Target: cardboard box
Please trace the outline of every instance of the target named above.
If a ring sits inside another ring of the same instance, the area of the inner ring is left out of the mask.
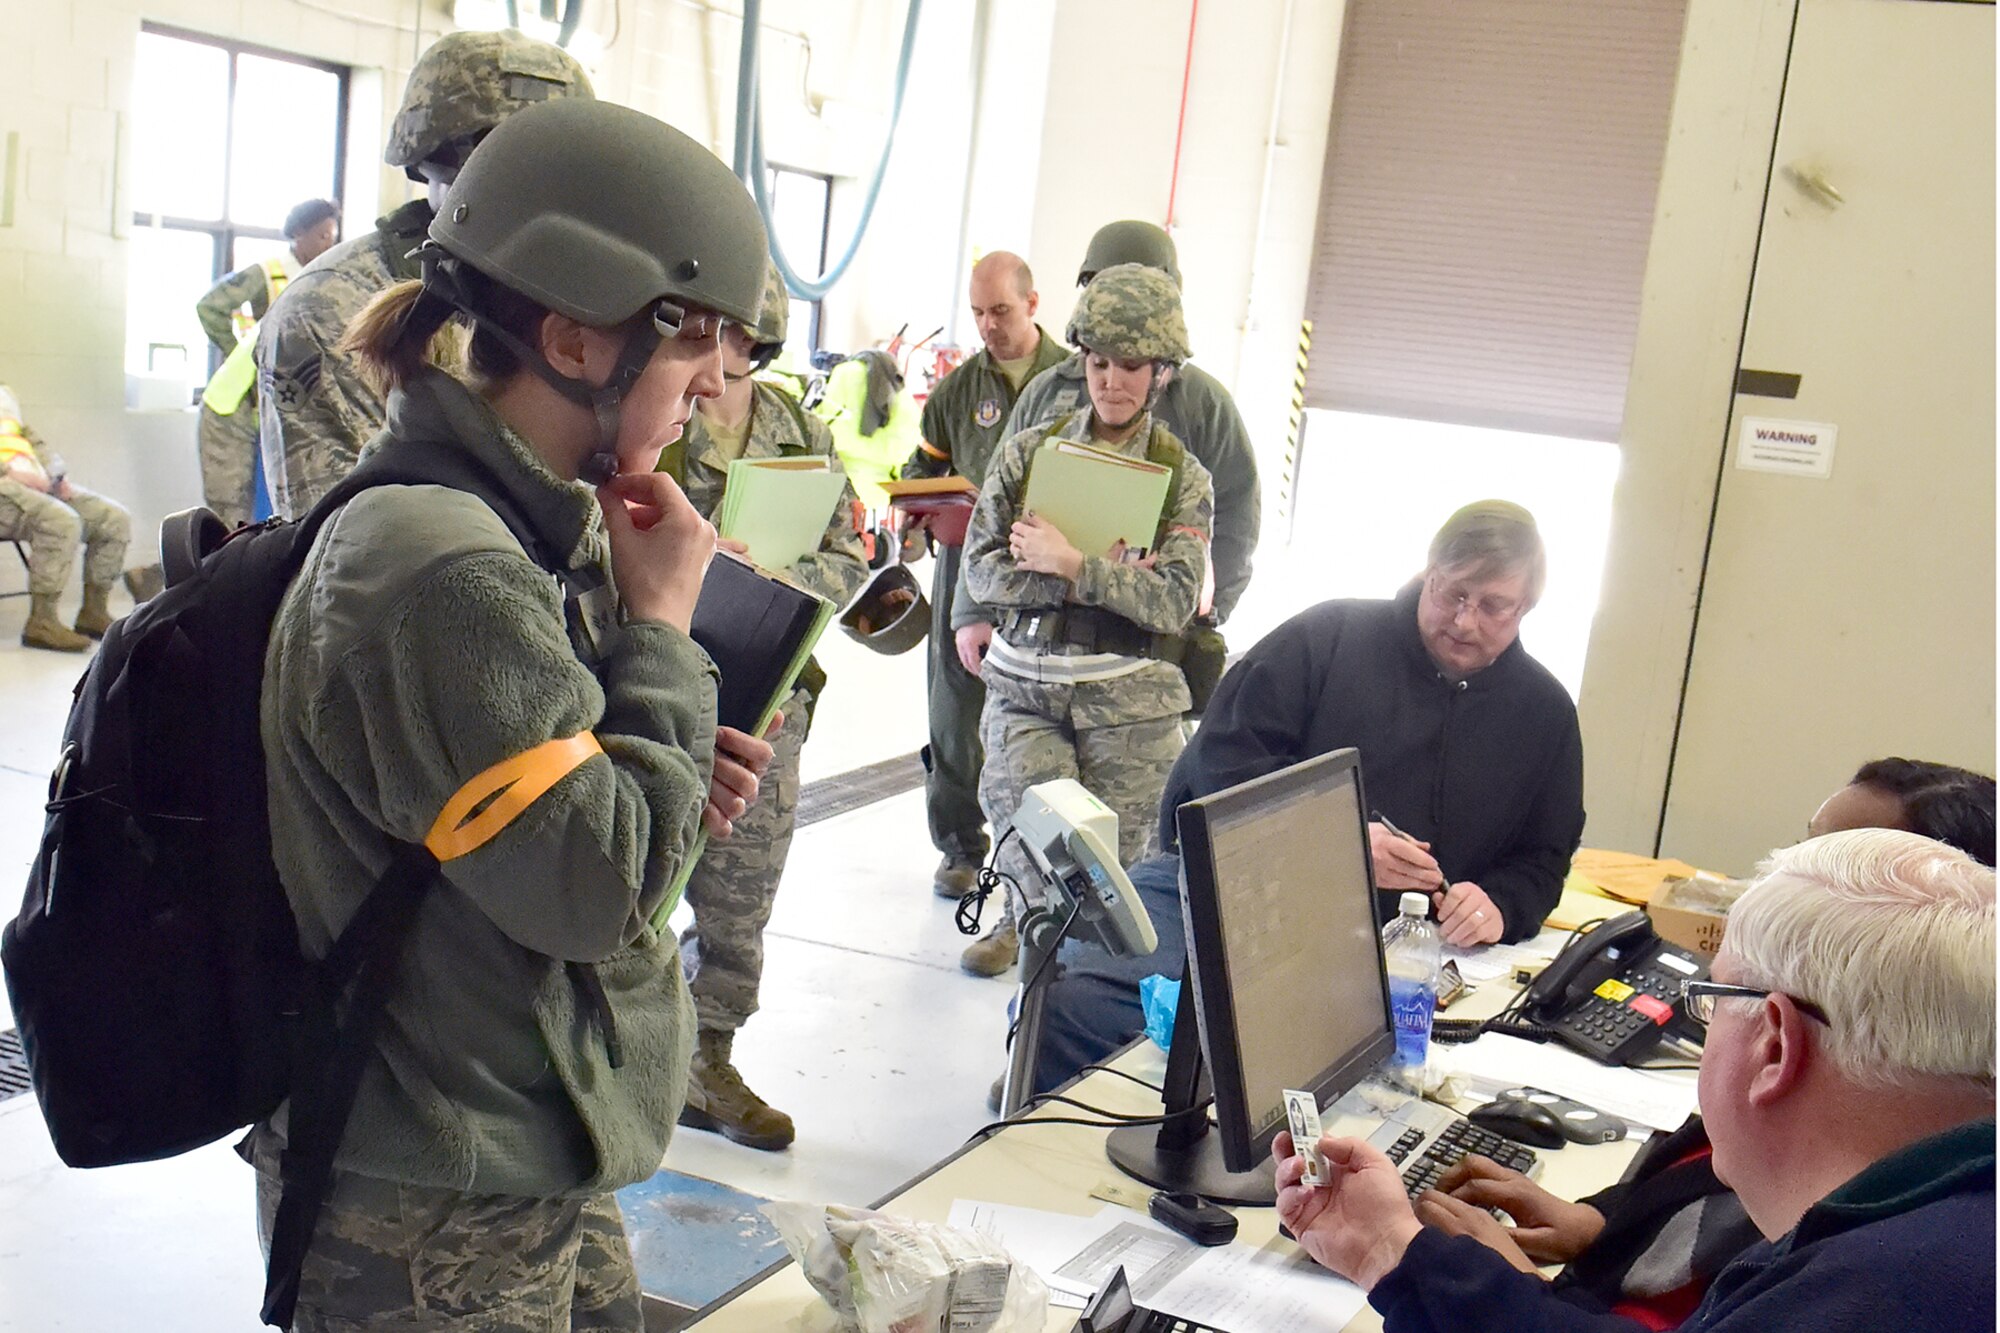
[[[1710,959],[1718,952],[1726,926],[1726,907],[1717,908],[1714,904],[1718,898],[1728,902],[1747,885],[1742,882],[1703,876],[1691,877],[1673,877],[1665,880],[1651,893],[1645,910],[1656,932],[1663,940]],[[1693,903],[1685,901],[1691,895],[1699,900]]]

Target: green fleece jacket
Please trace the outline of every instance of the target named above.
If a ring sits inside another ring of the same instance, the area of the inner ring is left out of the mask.
[[[482,848],[448,863],[422,909],[336,1164],[342,1169],[385,1179],[473,1192],[544,1196],[615,1189],[656,1171],[685,1095],[693,1016],[674,941],[647,925],[695,838],[712,768],[716,701],[713,664],[682,631],[656,622],[607,623],[587,665],[570,643],[558,583],[532,562],[496,514],[476,497],[438,486],[389,486],[363,492],[326,525],[274,623],[261,704],[274,851],[307,954],[321,957],[390,861],[393,841],[421,841],[453,793],[492,765],[548,741],[592,730],[603,747]],[[608,548],[592,492],[555,476],[472,392],[436,371],[390,396],[388,427],[369,450],[427,447],[469,450],[501,479],[548,549],[609,575]],[[610,1067],[603,1025],[576,987],[575,964],[594,966],[623,1050],[621,1067]]]

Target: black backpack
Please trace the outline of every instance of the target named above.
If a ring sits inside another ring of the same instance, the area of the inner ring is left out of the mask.
[[[444,484],[481,497],[542,567],[558,572],[495,476],[460,448],[397,442],[358,468],[299,521],[262,524],[230,535],[186,576],[112,626],[77,687],[51,789],[44,835],[19,916],[0,932],[0,958],[33,1085],[59,1157],[75,1168],[173,1157],[264,1119],[290,1096],[283,1200],[274,1230],[264,1312],[266,1323],[289,1326],[299,1270],[405,936],[439,863],[422,845],[405,846],[323,961],[307,962],[271,850],[260,721],[261,686],[272,620],[322,526],[354,495],[379,484]]]

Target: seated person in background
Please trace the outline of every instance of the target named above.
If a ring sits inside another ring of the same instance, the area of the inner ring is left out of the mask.
[[[0,384],[0,537],[29,543],[30,613],[20,639],[25,646],[65,652],[84,652],[108,630],[113,619],[107,602],[113,582],[120,576],[130,535],[130,515],[119,504],[69,482],[63,462],[25,422],[18,401],[8,387]],[[67,583],[80,544],[85,550],[84,597],[73,627],[65,625],[57,614],[57,602]],[[127,574],[127,583],[136,600],[157,589],[142,582],[140,574]]]
[[[1297,615],[1256,644],[1222,679],[1199,730],[1174,767],[1160,809],[1162,846],[1173,852],[1177,806],[1341,747],[1359,747],[1370,804],[1423,842],[1408,842],[1371,821],[1370,836],[1379,888],[1432,891],[1445,940],[1463,946],[1533,936],[1556,903],[1583,825],[1581,740],[1574,706],[1563,686],[1518,643],[1518,631],[1546,582],[1546,555],[1532,515],[1515,504],[1488,499],[1454,512],[1431,541],[1427,568],[1392,600],[1330,600]],[[1144,1025],[1136,984],[1147,974],[1179,975],[1185,959],[1175,855],[1132,866],[1129,873],[1156,925],[1161,947],[1150,957],[1114,960],[1095,947],[1065,945],[1065,973],[1050,989],[1034,1090],[1046,1091],[1138,1036]]]
[[[1731,911],[1728,931],[1708,983],[1693,983],[1697,1015],[1709,1023],[1699,1088],[1717,1176],[1730,1186],[1767,1242],[1755,1245],[1721,1273],[1682,1329],[1702,1333],[1766,1333],[1793,1330],[1990,1327],[1994,1303],[1994,873],[1957,850],[1905,831],[1869,829],[1827,835],[1775,853]],[[1306,1164],[1283,1132],[1274,1141],[1279,1218],[1314,1259],[1365,1288],[1388,1333],[1464,1330],[1630,1330],[1631,1322],[1571,1305],[1487,1246],[1448,1231],[1451,1215],[1428,1196],[1413,1210],[1395,1164],[1360,1139],[1322,1139],[1332,1180],[1320,1189],[1299,1184]]]
[[[1760,1236],[1733,1192],[1716,1178],[1708,1135],[1699,1116],[1646,1148],[1622,1182],[1574,1203],[1558,1198],[1520,1174],[1475,1155],[1448,1172],[1420,1215],[1449,1231],[1479,1239],[1526,1271],[1538,1264],[1568,1264],[1552,1285],[1560,1295],[1588,1309],[1609,1309],[1651,1329],[1674,1328],[1693,1311],[1718,1273]],[[1956,847],[1985,866],[1994,863],[1995,780],[1970,771],[1932,763],[1893,758],[1870,762],[1821,806],[1811,822],[1811,836],[1860,828],[1896,828]],[[1510,1215],[1515,1227],[1503,1228],[1484,1210],[1498,1207]]]
[[[1965,769],[1938,763],[1891,757],[1865,763],[1848,783],[1822,804],[1808,825],[1808,837],[1858,827],[1884,827],[1916,832],[1956,847],[1984,865],[1995,865],[1995,778]]]

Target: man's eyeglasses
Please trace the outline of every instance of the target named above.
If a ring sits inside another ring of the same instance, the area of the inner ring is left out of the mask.
[[[1681,993],[1687,1015],[1705,1026],[1712,1021],[1717,1000],[1729,998],[1763,999],[1780,992],[1769,989],[1708,981],[1694,981],[1685,984]],[[1830,1020],[1823,1009],[1813,1002],[1788,995],[1799,1012],[1830,1027]]]
[[[1442,586],[1434,575],[1427,583],[1428,592],[1435,606],[1455,619],[1462,612],[1470,610],[1477,619],[1494,626],[1502,626],[1519,617],[1525,609],[1524,603],[1490,595],[1476,598],[1463,585]]]

